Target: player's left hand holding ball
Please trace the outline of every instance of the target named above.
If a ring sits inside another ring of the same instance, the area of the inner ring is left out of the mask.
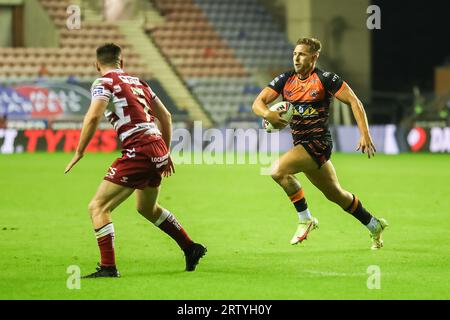
[[[362,135],[360,138],[357,149],[355,150],[361,150],[362,153],[367,153],[368,157],[369,158],[375,155],[376,150],[372,140],[370,136],[366,136]]]
[[[83,157],[83,154],[78,153],[76,152],[74,156],[67,166],[66,166],[65,170],[65,174],[69,172],[74,165]]]

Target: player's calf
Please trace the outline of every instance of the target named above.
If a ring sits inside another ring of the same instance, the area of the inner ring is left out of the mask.
[[[157,204],[152,207],[151,208],[142,206],[137,206],[137,208],[136,208],[139,214],[140,214],[149,221],[154,224],[156,223],[160,217],[162,213],[162,208],[158,205]]]
[[[98,229],[107,224],[111,222],[111,218],[110,211],[105,205],[98,200],[93,199],[90,203],[89,202],[88,208],[90,215],[94,228]]]
[[[354,194],[353,197],[351,204],[347,207],[343,209],[349,213],[358,220],[370,230],[372,231],[375,227],[376,225],[375,221],[376,219],[363,207],[361,201]]]
[[[331,188],[326,189],[328,190],[322,190],[323,193],[328,200],[334,203],[335,203],[345,210],[348,206],[348,202],[352,201],[352,194],[344,190],[338,186],[334,186]]]

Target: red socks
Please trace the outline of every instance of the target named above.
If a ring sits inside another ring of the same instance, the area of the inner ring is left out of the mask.
[[[193,242],[174,216],[170,212],[163,208],[161,215],[158,219],[154,224],[176,241],[179,246],[183,250],[190,246]]]
[[[174,216],[170,212],[163,208],[161,215],[154,224],[176,241],[180,248],[184,250],[190,246],[193,242]],[[111,222],[98,229],[95,230],[95,233],[100,251],[101,259],[101,266],[108,267],[115,266],[114,235],[114,230],[113,223]]]
[[[111,222],[98,229],[95,230],[97,240],[100,251],[101,259],[101,266],[109,267],[110,266],[115,266],[114,238],[114,228],[112,222]]]

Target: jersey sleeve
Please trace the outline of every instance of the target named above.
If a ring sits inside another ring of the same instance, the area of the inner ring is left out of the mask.
[[[109,78],[97,78],[93,83],[91,89],[91,99],[93,100],[98,99],[106,101],[109,101],[112,95],[113,89],[112,87],[113,79]]]
[[[330,94],[335,95],[339,93],[343,88],[344,80],[338,75],[334,73],[330,72],[323,72],[321,79],[324,87]]]
[[[268,87],[272,89],[278,93],[278,94],[282,94],[283,90],[284,87],[288,78],[288,73],[284,73],[282,74],[281,74],[272,80],[268,85]]]
[[[141,80],[141,82],[144,86],[145,87],[146,87],[149,92],[151,100],[154,100],[158,98],[156,94],[154,92],[149,85],[149,84],[144,81]]]

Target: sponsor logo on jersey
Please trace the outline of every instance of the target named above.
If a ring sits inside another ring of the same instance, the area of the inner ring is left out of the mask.
[[[339,79],[339,76],[335,74],[334,73],[332,80],[330,81],[335,82]],[[330,72],[324,72],[323,75],[325,77],[329,77],[333,74]]]
[[[315,117],[319,115],[318,111],[313,107],[308,105],[294,105],[294,115],[298,115],[304,118],[311,118]]]
[[[317,110],[314,108],[310,106],[311,107],[306,108],[302,114],[302,117],[306,118],[318,116],[319,115]]]
[[[119,86],[121,85],[114,85],[114,92],[118,93],[122,91],[121,87]]]
[[[145,96],[144,92],[142,88],[132,87],[131,88],[131,89],[133,93],[134,94],[138,96]]]
[[[153,162],[161,162],[167,159],[168,159],[169,155],[169,153],[167,153],[167,154],[161,157],[152,157],[151,160]]]
[[[131,84],[139,85],[141,84],[139,78],[130,76],[118,76],[124,83]]]
[[[135,148],[131,149],[126,149],[127,153],[126,151],[126,156],[129,158],[134,158],[135,156]]]
[[[92,95],[93,97],[102,96],[105,94],[105,90],[104,86],[97,86],[95,87],[94,87],[92,91]]]
[[[310,92],[310,96],[314,98],[316,98],[319,92],[317,89],[312,89]]]
[[[168,164],[169,160],[168,161],[169,155],[169,153],[167,153],[167,154],[161,157],[152,157],[152,162],[156,163],[155,167],[157,168],[161,168],[163,166]]]

